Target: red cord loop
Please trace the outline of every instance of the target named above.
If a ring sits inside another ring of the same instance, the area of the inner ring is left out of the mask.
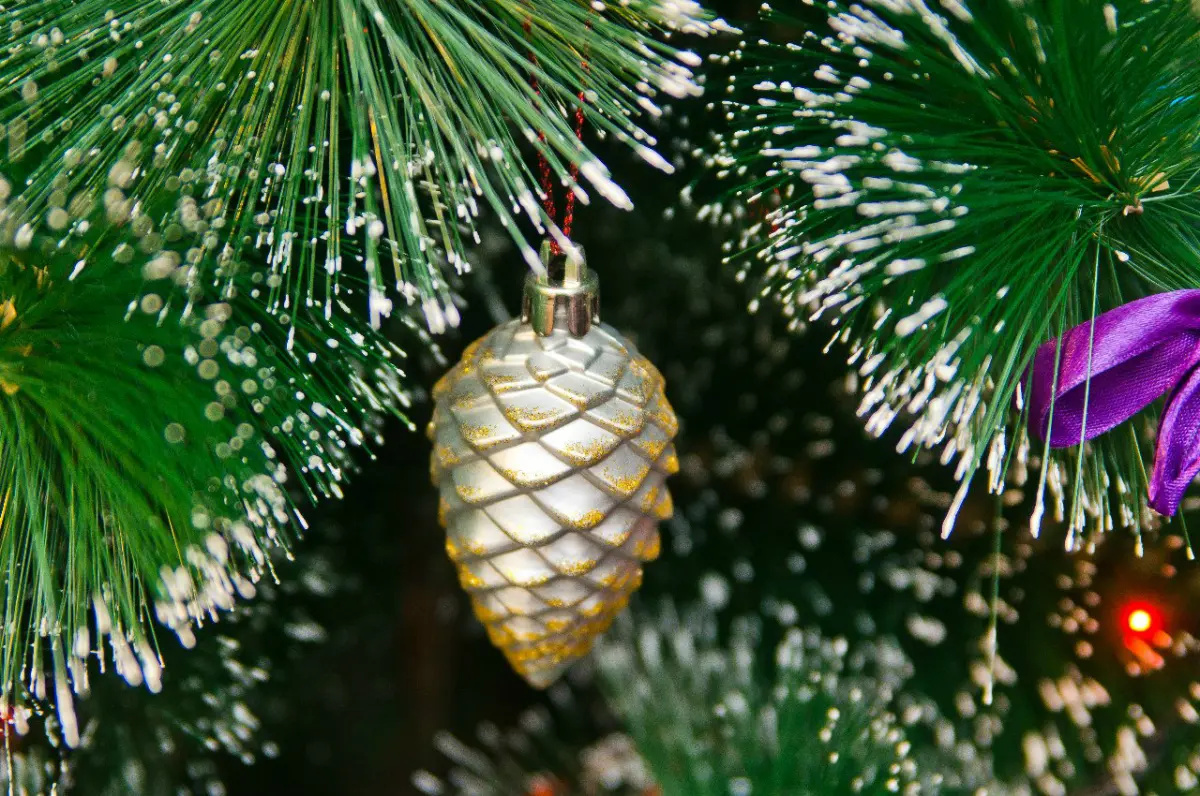
[[[558,224],[557,207],[554,195],[554,182],[552,169],[544,152],[547,139],[544,131],[539,131],[537,157],[540,187],[543,194],[543,208],[551,223]],[[573,187],[578,177],[578,165],[573,164],[569,171],[571,185],[567,188],[564,200],[564,210],[562,222],[560,227],[563,237],[570,239],[574,219],[575,201],[576,197]],[[577,96],[574,131],[577,138],[582,142],[585,114],[584,108],[585,92],[582,88]],[[541,97],[540,87],[535,70],[530,70],[530,83],[535,95]],[[522,25],[527,39],[532,39],[531,21],[527,18]],[[557,240],[552,237],[550,241],[551,252],[555,254],[561,253],[561,248]],[[538,64],[536,55],[531,48],[529,54],[529,60],[535,68]],[[590,71],[586,55],[581,64],[585,73]],[[592,26],[590,19],[587,24],[589,31]]]

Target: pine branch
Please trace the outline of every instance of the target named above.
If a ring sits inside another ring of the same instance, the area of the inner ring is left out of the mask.
[[[698,7],[685,0],[633,0],[608,9],[574,0],[531,3],[520,0],[321,0],[312,3],[269,0],[20,0],[6,7],[0,62],[6,93],[0,100],[0,118],[11,168],[24,170],[9,200],[14,223],[61,235],[69,218],[94,205],[191,246],[199,280],[220,287],[222,260],[264,251],[271,276],[265,299],[272,312],[320,304],[327,313],[346,284],[342,269],[351,267],[368,283],[372,324],[389,311],[388,285],[409,301],[420,300],[433,329],[456,320],[441,265],[464,271],[475,219],[488,207],[514,235],[531,265],[538,261],[515,221],[521,211],[541,230],[549,220],[538,202],[537,180],[520,156],[523,141],[546,157],[557,180],[569,183],[572,166],[601,194],[620,204],[629,204],[604,167],[576,137],[568,119],[583,92],[588,121],[597,131],[627,143],[663,169],[670,167],[649,149],[654,140],[633,121],[642,112],[658,113],[652,97],[696,92],[686,65],[696,59],[652,37],[661,31],[708,32]],[[586,200],[583,186],[568,187]]]
[[[747,47],[751,66],[734,78],[727,110],[737,131],[723,136],[712,163],[766,219],[746,230],[734,258],[799,324],[804,315],[831,321],[862,381],[862,414],[871,433],[882,434],[899,415],[913,417],[897,448],[939,448],[963,485],[943,525],[947,534],[975,473],[986,471],[986,488],[996,492],[1029,465],[1042,463],[1033,532],[1047,513],[1068,521],[1068,546],[1083,546],[1107,527],[1150,527],[1158,522],[1146,506],[1146,438],[1140,433],[1113,433],[1078,451],[1049,452],[1026,436],[1022,383],[1036,347],[1070,327],[1134,298],[1198,283],[1196,219],[1200,206],[1200,135],[1194,122],[1200,107],[1199,47],[1192,4],[1175,0],[1099,4],[1075,0],[1030,4],[953,2],[933,12],[923,4],[874,1],[859,5],[828,3],[811,15],[835,32],[805,31],[796,42]],[[787,31],[801,30],[809,20],[773,13],[768,20]]]
[[[409,403],[396,363],[402,352],[363,325],[335,317],[270,315],[252,298],[254,275],[227,263],[224,296],[176,286],[189,275],[182,258],[163,251],[139,269],[123,264],[121,250],[82,269],[76,265],[86,252],[104,249],[90,240],[57,242],[38,237],[26,249],[0,248],[0,505],[0,570],[3,574],[4,645],[0,650],[0,701],[27,717],[26,696],[55,702],[67,745],[79,743],[72,694],[88,691],[88,659],[108,659],[129,683],[159,689],[163,664],[151,624],[153,618],[174,630],[185,647],[194,642],[193,628],[255,592],[255,582],[270,570],[269,550],[286,543],[303,521],[296,500],[301,489],[311,497],[338,495],[354,450],[378,441],[377,421]]]

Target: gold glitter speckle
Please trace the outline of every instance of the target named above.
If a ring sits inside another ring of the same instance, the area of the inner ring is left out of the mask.
[[[588,530],[594,527],[604,520],[606,516],[604,512],[593,509],[579,517],[575,522],[568,523],[568,526],[575,530]]]
[[[459,431],[462,437],[470,444],[478,449],[481,448],[481,441],[494,434],[496,429],[495,426],[481,424],[475,425],[464,424],[459,427]]]
[[[564,562],[556,565],[556,569],[562,574],[568,576],[575,577],[583,575],[595,568],[599,562],[595,560],[577,560],[579,561]]]
[[[469,501],[474,497],[482,493],[482,490],[476,486],[468,484],[456,483],[455,489],[459,497],[465,501]]]
[[[611,452],[615,446],[615,442],[611,443],[604,439],[595,439],[588,442],[577,442],[564,446],[561,452],[569,458],[574,465],[581,467],[591,466],[599,462]]]
[[[618,474],[610,467],[601,469],[601,473],[606,482],[623,497],[631,496],[642,484],[650,469],[649,463],[639,466],[637,473],[631,474]]]
[[[669,518],[673,515],[673,501],[668,490],[663,489],[661,492],[660,498],[653,508],[653,515],[660,520],[665,520]]]
[[[518,405],[510,405],[503,408],[504,416],[511,422],[521,428],[527,428],[531,426],[539,426],[559,417],[562,413],[549,408],[540,408]]]

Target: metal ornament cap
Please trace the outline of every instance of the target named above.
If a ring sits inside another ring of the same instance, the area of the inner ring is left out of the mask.
[[[657,557],[660,545],[657,525],[674,511],[664,480],[679,469],[672,441],[678,429],[676,416],[665,396],[663,377],[618,331],[597,321],[594,275],[584,275],[527,285],[528,317],[503,323],[467,348],[461,360],[434,388],[435,407],[428,433],[433,442],[432,477],[439,490],[439,520],[447,531],[446,549],[492,641],[532,686],[547,687],[593,646],[642,582],[642,564]],[[588,315],[573,314],[572,301],[582,295]],[[577,336],[570,320],[586,316],[586,328]],[[548,329],[535,329],[535,318],[553,320]]]
[[[575,337],[584,337],[592,324],[599,322],[599,282],[596,274],[588,269],[582,248],[573,244],[558,254],[554,254],[549,240],[543,242],[540,254],[544,269],[542,273],[529,273],[526,278],[523,296],[521,320],[531,325],[538,334],[549,335],[557,325],[563,325]]]

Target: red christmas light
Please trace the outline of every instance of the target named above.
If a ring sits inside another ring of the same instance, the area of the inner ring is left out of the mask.
[[[1150,636],[1161,630],[1161,611],[1153,604],[1141,601],[1132,602],[1125,606],[1122,612],[1122,623],[1125,631],[1139,636]]]
[[[1137,609],[1130,612],[1127,618],[1127,624],[1130,630],[1140,633],[1145,632],[1152,626],[1152,618],[1148,611],[1141,609]]]
[[[552,778],[540,774],[535,776],[527,785],[526,796],[558,796],[560,791],[556,783]]]

